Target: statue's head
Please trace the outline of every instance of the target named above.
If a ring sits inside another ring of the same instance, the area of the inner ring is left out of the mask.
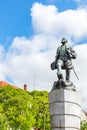
[[[61,41],[62,44],[64,44],[68,42],[69,41],[65,38],[62,38]]]

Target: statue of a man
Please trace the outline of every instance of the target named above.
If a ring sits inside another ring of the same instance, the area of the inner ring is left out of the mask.
[[[73,66],[72,65],[72,59],[75,59],[77,55],[76,53],[71,46],[67,45],[68,40],[66,38],[62,38],[61,41],[62,45],[58,47],[56,54],[55,61],[51,64],[51,68],[52,70],[57,69],[57,76],[59,80],[64,80],[62,72],[62,69],[65,69],[66,73],[66,77],[65,77],[67,82],[70,81],[70,70],[71,70]]]

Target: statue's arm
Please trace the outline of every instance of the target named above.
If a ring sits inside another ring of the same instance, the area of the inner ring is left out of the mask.
[[[60,51],[59,46],[56,52],[55,61],[57,61],[59,57],[59,49]]]
[[[77,55],[77,54],[73,48],[74,47],[68,47],[67,49],[68,55],[69,53],[70,58],[75,59],[76,59]]]

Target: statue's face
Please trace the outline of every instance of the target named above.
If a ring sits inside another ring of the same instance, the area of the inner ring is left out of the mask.
[[[64,44],[68,41],[67,40],[66,38],[62,38],[61,43]]]
[[[62,42],[62,46],[63,45],[67,42]]]

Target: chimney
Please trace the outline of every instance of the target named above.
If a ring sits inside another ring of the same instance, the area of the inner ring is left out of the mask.
[[[24,84],[24,91],[27,91],[27,84]]]

